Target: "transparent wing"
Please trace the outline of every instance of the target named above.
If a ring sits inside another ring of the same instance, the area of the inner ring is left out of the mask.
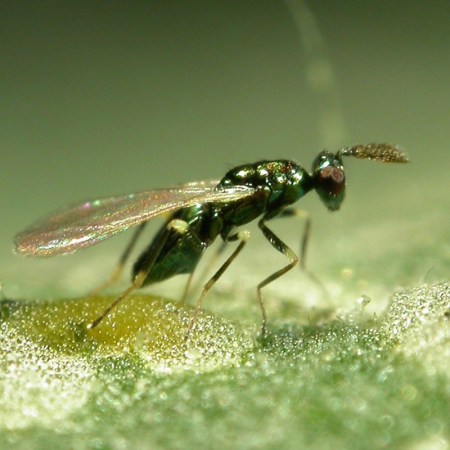
[[[206,181],[186,184],[167,189],[156,190],[90,201],[73,206],[64,208],[44,218],[16,236],[15,241],[15,251],[30,256],[36,256],[43,257],[71,253],[82,248],[91,246],[120,232],[137,225],[159,215],[199,203],[211,202],[218,203],[232,202],[252,195],[256,190],[246,186],[236,186],[224,189],[216,189],[217,181]]]

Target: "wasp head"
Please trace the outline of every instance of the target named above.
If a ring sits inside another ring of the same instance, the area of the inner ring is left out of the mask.
[[[332,211],[338,210],[345,196],[345,176],[344,167],[340,156],[323,150],[316,158],[313,163],[313,167],[314,187],[319,196],[327,208]]]

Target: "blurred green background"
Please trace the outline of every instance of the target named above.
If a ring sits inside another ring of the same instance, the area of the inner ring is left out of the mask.
[[[308,442],[312,448],[382,448],[394,443],[399,448],[448,448],[448,428],[445,424],[449,398],[448,355],[448,323],[441,320],[448,305],[448,285],[442,284],[435,289],[412,291],[397,300],[407,311],[378,323],[385,331],[362,332],[366,319],[353,310],[360,295],[372,298],[368,310],[382,314],[392,293],[402,288],[448,280],[450,188],[450,62],[448,1],[309,1],[309,11],[322,34],[325,49],[317,48],[314,29],[308,28],[308,16],[299,14],[300,30],[283,1],[196,1],[50,1],[0,2],[0,203],[2,210],[0,233],[0,280],[9,299],[80,295],[105,279],[128,236],[122,236],[69,258],[32,261],[11,254],[13,236],[39,217],[60,206],[82,200],[163,187],[186,181],[220,178],[230,166],[265,158],[292,158],[309,168],[318,151],[359,143],[390,141],[404,146],[413,163],[397,166],[346,159],[348,194],[341,211],[330,216],[313,192],[297,204],[313,213],[313,231],[308,265],[331,293],[331,318],[321,317],[323,299],[309,281],[293,272],[267,290],[267,311],[275,343],[251,353],[260,315],[253,291],[256,282],[285,262],[254,232],[248,248],[218,284],[206,307],[244,327],[244,339],[232,353],[234,367],[209,373],[203,366],[170,377],[126,356],[96,361],[48,355],[45,344],[20,351],[13,342],[20,331],[6,328],[2,351],[14,363],[2,367],[3,426],[19,434],[3,434],[4,443],[30,449],[53,443],[60,449],[78,442],[78,448],[158,448],[208,448],[208,444],[235,447],[298,448]],[[297,250],[300,225],[295,220],[273,226]],[[403,345],[391,352],[395,332]],[[227,355],[228,342],[216,347]],[[163,428],[169,419],[175,426],[170,430]],[[7,371],[15,364],[20,375]],[[418,327],[406,331],[409,320]],[[264,417],[253,416],[256,407]]]

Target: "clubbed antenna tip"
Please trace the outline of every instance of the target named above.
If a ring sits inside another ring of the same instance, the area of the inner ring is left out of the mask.
[[[380,144],[372,143],[364,145],[360,144],[350,147],[341,149],[337,153],[338,156],[353,156],[357,158],[382,161],[382,162],[405,163],[410,161],[408,156],[402,148],[394,144],[382,143]]]

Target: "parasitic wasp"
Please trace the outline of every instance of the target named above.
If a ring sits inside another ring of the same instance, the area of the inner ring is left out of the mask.
[[[258,218],[258,227],[271,245],[289,259],[289,263],[260,282],[257,287],[257,294],[262,316],[262,336],[266,330],[266,315],[261,293],[262,288],[282,276],[299,262],[299,257],[265,224],[272,218],[294,216],[298,210],[291,206],[308,192],[315,190],[326,207],[331,211],[338,210],[344,198],[346,182],[342,158],[347,156],[390,163],[404,163],[409,161],[407,154],[394,144],[377,144],[357,145],[341,149],[334,154],[323,150],[315,159],[310,173],[294,161],[286,160],[261,161],[236,167],[228,171],[221,180],[195,182],[174,187],[90,201],[60,210],[48,216],[16,236],[15,248],[18,253],[34,257],[47,257],[71,253],[98,243],[131,227],[137,227],[131,241],[125,249],[113,274],[106,284],[117,279],[146,223],[152,218],[165,214],[170,214],[152,241],[134,263],[132,273],[132,284],[89,325],[90,330],[95,327],[123,300],[133,291],[147,285],[164,280],[179,274],[189,274],[187,290],[193,273],[204,252],[219,235],[222,240],[222,250],[227,242],[238,242],[236,248],[203,287],[197,303],[196,311],[188,330],[187,337],[194,326],[206,294],[227,269],[244,247],[249,237],[249,232],[238,228]],[[303,238],[300,258],[303,263],[309,225],[307,221]]]

